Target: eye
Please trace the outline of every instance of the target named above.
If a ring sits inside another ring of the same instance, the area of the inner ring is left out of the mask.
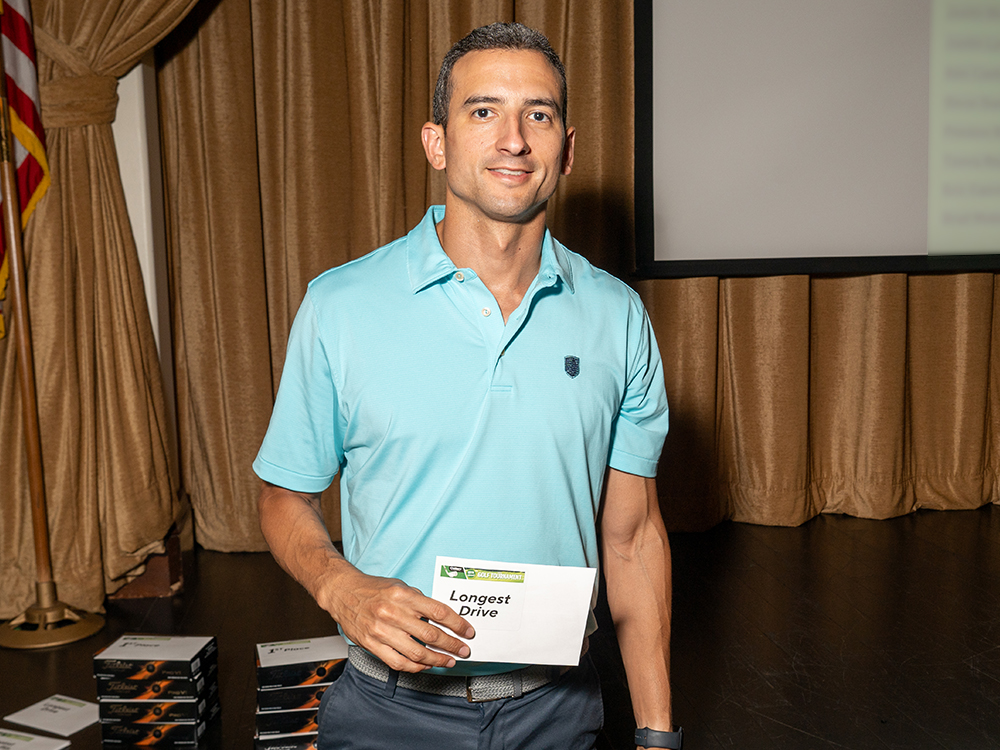
[[[551,121],[550,115],[544,112],[537,111],[531,113],[528,117],[534,122],[542,123]]]
[[[474,110],[473,115],[474,117],[482,119],[488,118],[490,114],[490,110],[486,108],[481,108]]]

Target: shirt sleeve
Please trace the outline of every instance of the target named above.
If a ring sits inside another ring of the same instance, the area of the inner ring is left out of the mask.
[[[279,387],[267,432],[253,465],[253,470],[264,481],[298,492],[320,492],[330,485],[339,470],[343,457],[343,443],[340,424],[337,392],[326,350],[323,343],[316,309],[308,291],[292,325]]]
[[[667,433],[669,417],[661,358],[649,318],[637,297],[630,312],[628,336],[626,386],[624,398],[613,430],[609,466],[620,471],[646,477],[655,477],[660,454]]]

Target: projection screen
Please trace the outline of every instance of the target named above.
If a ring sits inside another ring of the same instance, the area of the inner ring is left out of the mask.
[[[784,273],[851,273],[1000,270],[1000,3],[995,0],[636,0],[636,215],[638,272],[644,276],[749,275]]]

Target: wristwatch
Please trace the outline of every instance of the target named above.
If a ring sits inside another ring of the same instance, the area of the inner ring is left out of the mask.
[[[676,732],[657,731],[644,726],[644,728],[638,728],[635,733],[635,744],[640,747],[651,748],[667,748],[671,750],[681,750],[683,743],[683,729],[679,727]]]

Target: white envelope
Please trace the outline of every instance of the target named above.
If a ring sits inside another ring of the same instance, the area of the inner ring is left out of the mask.
[[[67,740],[59,740],[16,730],[0,728],[0,750],[59,750],[70,747],[71,743]]]
[[[431,597],[447,604],[467,620],[477,630],[474,639],[459,638],[469,645],[472,652],[468,661],[572,666],[578,664],[593,594],[596,568],[513,563],[437,556]]]
[[[8,721],[39,729],[66,737],[99,721],[99,707],[97,703],[89,702],[57,694],[21,710],[3,717]]]

